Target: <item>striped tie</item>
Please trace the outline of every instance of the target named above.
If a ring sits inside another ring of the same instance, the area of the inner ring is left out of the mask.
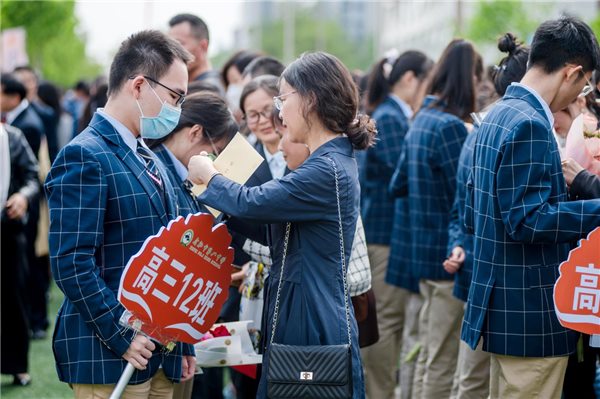
[[[138,141],[137,146],[137,152],[142,158],[145,162],[146,166],[145,170],[152,180],[156,183],[159,188],[162,188],[162,180],[157,166],[152,155],[151,151],[147,149],[142,145],[140,141]]]

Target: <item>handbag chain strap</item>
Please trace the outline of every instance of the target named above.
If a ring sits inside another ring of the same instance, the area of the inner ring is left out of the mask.
[[[344,245],[342,220],[341,217],[341,211],[339,187],[338,174],[336,165],[332,158],[327,157],[333,167],[335,180],[337,204],[339,228],[340,246],[340,250],[344,290],[344,298],[348,340],[348,344],[351,345],[351,339],[350,316],[348,300],[348,288],[346,276],[347,272]],[[275,303],[270,341],[271,346],[273,343],[279,314],[280,294],[287,252],[291,227],[291,223],[289,221],[286,225],[282,262],[280,271]]]

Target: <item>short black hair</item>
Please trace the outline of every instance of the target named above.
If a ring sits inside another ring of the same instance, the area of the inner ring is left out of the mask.
[[[29,65],[20,65],[22,66],[17,66],[13,71],[13,73],[18,72],[29,72],[33,74],[37,81],[39,79],[39,75],[33,67]]]
[[[2,88],[2,93],[7,95],[11,95],[15,94],[19,95],[21,101],[27,97],[27,91],[24,85],[12,75],[8,74],[4,74],[0,76],[0,84]]]
[[[187,94],[188,96],[194,93],[202,91],[209,91],[220,96],[221,92],[219,87],[209,81],[205,80],[196,80],[188,83]]]
[[[268,75],[281,76],[285,68],[285,65],[275,58],[270,56],[262,56],[256,58],[249,63],[244,69],[243,73],[243,77],[250,76],[251,79],[255,78],[262,75]]]
[[[199,40],[205,39],[209,42],[209,32],[208,27],[204,21],[199,17],[195,15],[187,13],[182,13],[184,14],[179,14],[171,18],[169,22],[169,28],[186,22],[190,24],[191,30],[194,37]]]
[[[145,30],[132,35],[122,43],[112,62],[109,75],[108,92],[109,96],[120,90],[124,83],[131,77],[137,75],[146,75],[158,80],[165,74],[176,59],[178,59],[186,63],[190,61],[192,57],[178,42],[168,37],[164,34],[156,30]]]
[[[90,93],[90,89],[89,85],[86,81],[82,80],[80,80],[75,84],[74,89],[74,90],[83,92],[84,93],[87,95],[91,94]]]
[[[597,40],[593,32],[587,24],[575,17],[566,16],[559,19],[546,21],[541,24],[535,32],[530,51],[528,67],[542,67],[545,72],[550,74],[557,71],[567,63],[582,65],[584,73],[600,67],[600,51]]]
[[[249,64],[255,59],[261,56],[259,53],[257,53],[245,50],[240,50],[232,55],[223,65],[221,69],[221,78],[225,86],[229,86],[230,82],[228,81],[227,74],[228,70],[234,65],[241,75],[248,64]]]

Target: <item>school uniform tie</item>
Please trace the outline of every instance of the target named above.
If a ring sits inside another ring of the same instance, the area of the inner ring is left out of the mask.
[[[158,168],[155,162],[151,152],[147,149],[138,141],[137,146],[137,153],[141,156],[144,161],[146,166],[145,170],[150,177],[159,188],[162,188],[162,179]]]

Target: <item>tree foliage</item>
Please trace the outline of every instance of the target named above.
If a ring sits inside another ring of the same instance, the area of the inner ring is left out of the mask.
[[[600,38],[600,14],[599,14],[594,18],[595,19],[591,21],[590,26],[595,34],[597,39]]]
[[[536,21],[530,17],[531,7],[525,7],[523,3],[519,0],[483,0],[478,3],[475,13],[470,21],[465,36],[476,43],[485,44],[495,43],[500,36],[507,32],[511,32],[515,34],[523,40],[528,39],[533,33],[537,25]]]
[[[306,51],[326,51],[338,57],[349,69],[364,69],[368,68],[374,57],[373,42],[368,39],[358,43],[351,40],[337,21],[328,19],[323,16],[315,17],[316,9],[308,8],[296,10],[294,20],[294,57]],[[261,47],[263,51],[279,59],[284,59],[283,49],[284,45],[284,21],[276,20],[255,28],[260,29]]]
[[[23,27],[27,33],[26,43],[28,56],[33,67],[42,72],[43,77],[65,87],[72,86],[78,79],[95,77],[101,70],[99,65],[88,58],[85,52],[85,41],[77,32],[78,22],[75,12],[75,4],[73,0],[65,1],[30,1],[2,0],[0,27],[4,29],[14,27]]]

